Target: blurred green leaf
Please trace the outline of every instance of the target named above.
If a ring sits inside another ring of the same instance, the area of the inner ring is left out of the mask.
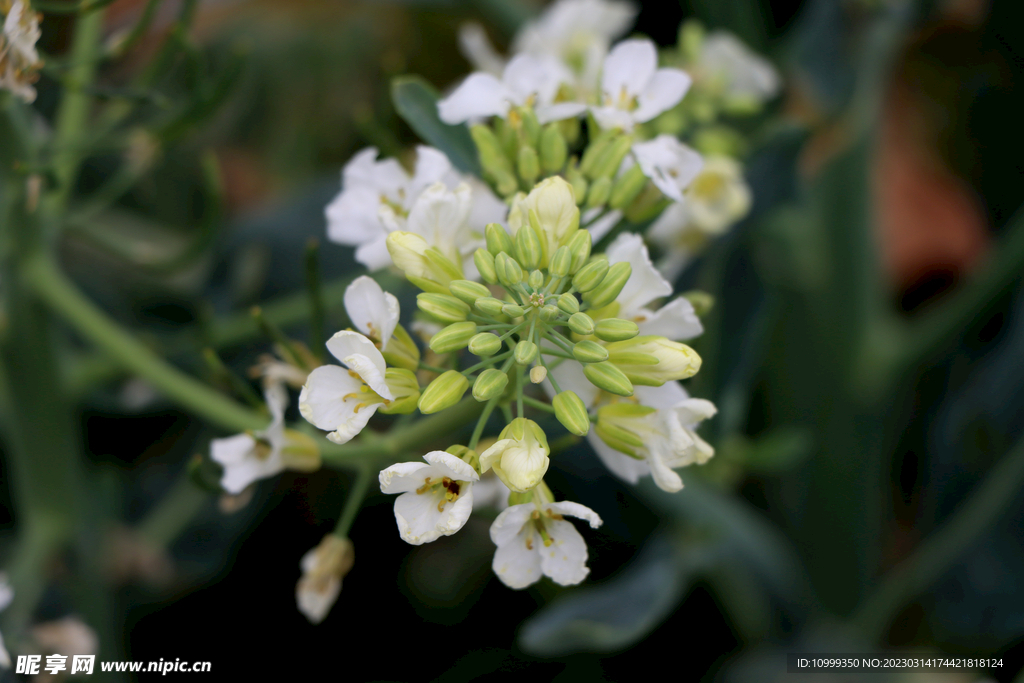
[[[786,471],[799,464],[810,455],[813,445],[813,438],[809,429],[791,425],[783,425],[754,440],[738,434],[726,438],[720,445],[721,455],[739,463],[748,471],[762,473],[777,473]]]
[[[438,93],[432,86],[421,78],[416,76],[403,76],[392,80],[392,99],[397,112],[424,141],[445,153],[456,167],[461,171],[479,176],[480,170],[475,146],[466,126],[462,125],[455,126],[443,123],[439,118],[437,112]]]

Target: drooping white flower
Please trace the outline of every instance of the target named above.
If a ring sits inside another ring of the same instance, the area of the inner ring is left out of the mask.
[[[704,165],[703,159],[699,153],[687,146],[671,135],[663,134],[649,141],[634,144],[632,150],[644,174],[668,197],[678,202],[683,201],[683,192],[697,177]]]
[[[8,582],[6,573],[0,573],[0,613],[12,602],[14,595],[13,590]],[[4,644],[2,634],[0,634],[0,669],[5,668],[10,668],[11,664],[10,656]]]
[[[734,35],[725,31],[713,31],[704,38],[698,61],[694,68],[701,79],[708,81],[710,86],[721,90],[727,100],[761,103],[775,96],[780,86],[780,77],[770,62],[750,50]]]
[[[540,502],[536,498],[534,502],[510,506],[498,515],[490,529],[490,535],[497,548],[492,565],[493,570],[506,585],[514,589],[526,588],[546,575],[560,585],[572,585],[580,583],[589,573],[586,563],[588,555],[585,541],[572,523],[565,520],[563,516],[573,516],[587,521],[593,529],[599,527],[603,522],[594,511],[580,504],[571,502]],[[542,495],[537,491],[534,496]]]
[[[29,4],[23,0],[14,0],[10,3],[3,25],[3,33],[0,37],[0,88],[9,90],[29,104],[35,100],[36,94],[33,84],[36,80],[38,71],[42,66],[36,46],[41,34],[39,23],[42,15],[31,10]],[[7,3],[0,3],[1,8]]]
[[[456,456],[443,451],[432,451],[423,456],[427,464],[412,462],[395,464],[380,472],[379,479],[382,493],[401,494],[395,501],[395,517],[402,539],[414,545],[431,542],[443,535],[452,535],[464,526],[473,508],[473,483],[480,479],[474,468]]]
[[[296,602],[299,610],[311,623],[318,624],[322,622],[339,596],[344,576],[349,572],[354,564],[354,547],[350,540],[328,533],[318,545],[305,553],[300,562],[302,574],[296,586]]]
[[[704,464],[714,453],[714,449],[701,438],[695,431],[700,422],[713,416],[718,411],[708,400],[691,398],[678,382],[668,382],[659,387],[636,386],[634,396],[640,403],[636,404],[626,402],[611,404],[601,408],[595,430],[588,438],[596,453],[611,471],[627,482],[636,483],[640,477],[650,473],[658,487],[670,493],[683,489],[682,479],[673,469],[693,464]]]
[[[383,290],[379,284],[370,277],[365,275],[357,278],[345,289],[344,304],[349,318],[355,327],[367,337],[379,343],[381,352],[385,351],[398,323],[400,312],[399,302],[395,296]]]
[[[354,331],[344,330],[335,334],[326,344],[330,353],[347,367],[324,365],[312,371],[300,394],[299,409],[303,417],[320,429],[330,431],[326,438],[335,443],[344,444],[359,433],[379,407],[397,398],[385,382],[386,364],[381,353],[369,338]]]
[[[489,448],[480,454],[481,471],[486,472],[492,468],[504,484],[512,491],[525,492],[538,485],[549,467],[549,458],[550,450],[545,433],[536,422],[525,418],[515,418],[500,432],[498,440]]]
[[[680,297],[655,310],[647,308],[654,300],[671,295],[673,287],[654,267],[642,238],[634,233],[622,233],[609,246],[606,252],[610,264],[627,262],[631,264],[632,274],[615,301],[620,305],[616,317],[636,322],[640,330],[639,335],[659,335],[674,340],[684,340],[693,338],[703,333],[703,327],[691,304],[686,298]]]
[[[481,181],[457,173],[443,153],[431,147],[418,146],[415,171],[411,175],[394,159],[377,160],[377,148],[368,148],[355,155],[342,171],[343,189],[326,208],[328,238],[337,243],[357,247],[355,259],[373,271],[392,264],[386,245],[387,234],[396,230],[407,230],[406,223],[417,201],[426,189],[438,183],[452,190],[464,182],[468,187],[469,208],[467,218],[473,226],[503,221],[507,208]]]
[[[658,68],[657,49],[652,41],[644,39],[634,39],[620,42],[610,52],[604,62],[599,105],[590,109],[601,127],[607,129],[618,128],[630,132],[636,124],[646,122],[678,103],[690,87],[691,79],[684,71],[672,68]]]
[[[287,403],[287,392],[281,383],[267,383],[265,390],[265,399],[272,416],[271,424],[265,429],[254,433],[243,433],[225,438],[212,440],[210,446],[211,458],[223,467],[221,486],[229,493],[236,495],[242,493],[252,482],[274,476],[284,470],[314,471],[320,467],[319,451],[315,444],[308,436],[285,428],[284,413]]]
[[[577,116],[586,111],[586,105],[580,102],[555,102],[561,85],[572,81],[572,74],[554,57],[537,57],[523,53],[515,57],[505,67],[500,80],[492,74],[481,72],[472,73],[449,95],[438,102],[438,113],[443,122],[454,124],[492,116],[507,117],[512,107],[532,106],[541,124]]]

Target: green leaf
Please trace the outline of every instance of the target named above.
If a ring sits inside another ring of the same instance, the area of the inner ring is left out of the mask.
[[[437,111],[438,92],[428,83],[418,76],[402,76],[392,80],[392,99],[397,112],[423,140],[446,154],[456,168],[464,172],[473,174],[479,177],[481,173],[476,148],[466,125],[449,125],[439,119]]]

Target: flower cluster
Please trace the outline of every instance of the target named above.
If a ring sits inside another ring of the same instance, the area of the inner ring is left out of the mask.
[[[42,16],[31,9],[29,3],[24,0],[0,0],[0,13],[3,17],[3,31],[0,35],[0,89],[7,89],[29,104],[35,100],[36,92],[33,85],[38,78],[38,72],[42,64],[35,46],[41,35],[39,24]]]

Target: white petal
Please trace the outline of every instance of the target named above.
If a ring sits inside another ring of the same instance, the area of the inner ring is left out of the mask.
[[[395,501],[394,512],[401,538],[408,543],[416,545],[434,541],[443,534],[438,527],[444,528],[442,517],[448,517],[446,512],[438,510],[438,505],[444,500],[443,489],[438,488],[421,494],[413,492],[402,493]],[[450,506],[445,505],[445,511]]]
[[[312,371],[300,394],[299,401],[299,411],[305,419],[320,429],[333,432],[326,437],[336,443],[343,444],[361,431],[381,403],[365,404],[359,399],[368,395],[361,391],[363,383],[349,374],[344,368],[327,364]]]
[[[387,232],[382,228],[375,236],[359,245],[355,253],[355,258],[357,262],[363,265],[371,272],[380,270],[392,265],[392,258],[387,249]]]
[[[474,229],[482,231],[484,226],[492,222],[505,223],[509,207],[491,191],[490,187],[475,177],[467,176],[465,181],[470,187],[472,200],[468,220],[469,225]],[[467,253],[464,248],[463,253]]]
[[[5,646],[3,639],[2,634],[0,634],[0,668],[11,668],[11,661],[10,656]]]
[[[585,103],[577,102],[560,102],[552,104],[544,105],[539,105],[534,109],[539,123],[543,125],[548,123],[577,117],[583,114],[587,111],[588,107]]]
[[[622,217],[622,212],[618,210],[613,210],[602,217],[585,226],[590,233],[593,242],[597,242],[601,239],[616,226]]]
[[[646,461],[633,458],[610,447],[594,433],[588,436],[588,440],[596,454],[609,470],[621,479],[632,484],[636,484],[640,478],[650,473],[650,468]]]
[[[449,96],[438,102],[438,114],[441,120],[452,125],[463,123],[471,119],[495,116],[506,116],[510,107],[510,101],[514,99],[514,94],[500,80],[489,74],[478,72],[469,75]]]
[[[406,462],[393,464],[379,473],[379,481],[381,492],[388,494],[396,494],[414,491],[424,485],[425,479],[431,476],[433,468],[428,464],[420,462]]]
[[[677,202],[669,205],[648,229],[647,236],[653,242],[673,250],[678,249],[677,244],[689,221],[689,213],[685,202]]]
[[[591,107],[590,111],[601,128],[604,130],[619,128],[626,132],[632,131],[635,124],[634,118],[630,112],[611,106],[604,106],[600,107]]]
[[[385,350],[399,319],[399,304],[397,298],[383,290],[377,282],[368,276],[360,276],[349,285],[344,296],[344,305],[351,321],[365,335],[375,335],[381,342],[381,351]]]
[[[536,548],[543,547],[542,541],[532,524],[521,528],[515,537],[505,544],[497,548],[492,564],[492,568],[496,575],[509,587],[515,589],[522,589],[534,583],[540,579],[542,574],[541,565],[541,558]]]
[[[672,294],[673,288],[654,267],[642,238],[634,233],[622,233],[610,244],[606,252],[610,264],[628,262],[631,266],[631,276],[616,299],[621,305],[619,317],[630,319],[644,306],[651,301]]]
[[[397,160],[389,158],[382,161],[377,161],[378,151],[375,147],[370,147],[356,154],[343,169],[343,181],[345,189],[357,187],[366,187],[375,191],[378,195],[383,194],[392,198],[408,182],[408,175]]]
[[[656,311],[651,311],[643,309],[635,313],[633,318],[637,323],[640,330],[639,335],[653,335],[664,336],[675,341],[691,339],[703,334],[703,326],[692,305],[686,298],[679,297]]]
[[[439,182],[428,188],[419,196],[410,212],[407,223],[407,230],[422,237],[429,246],[435,247],[455,263],[461,263],[460,246],[469,238],[468,219],[472,203],[471,188],[463,182],[453,192]]]
[[[624,91],[629,96],[639,96],[654,75],[657,68],[657,52],[653,42],[645,39],[633,39],[620,42],[611,51],[605,60],[602,78],[602,89],[605,96],[617,102]]]
[[[341,586],[341,580],[333,577],[323,582],[314,580],[309,577],[302,577],[296,585],[296,601],[298,610],[313,624],[319,624],[324,620],[340,594]]]
[[[255,452],[256,441],[247,434],[240,434],[235,436],[211,441],[211,458],[222,465],[224,469],[220,485],[229,493],[238,495],[253,482],[276,475],[284,469],[284,464],[278,454],[271,453],[270,457],[262,458],[258,457]]]
[[[573,391],[588,408],[593,408],[601,391],[587,379],[580,364],[572,361],[565,361],[555,366],[549,367],[549,376],[553,376],[561,391]],[[543,385],[549,396],[553,397],[556,393],[549,379],[544,381]]]
[[[683,488],[683,483],[681,478],[677,473],[662,462],[659,458],[651,457],[649,459],[653,480],[658,487],[667,492],[672,493],[679,491]]]
[[[339,360],[352,370],[356,372],[369,387],[382,397],[389,400],[395,399],[383,380],[387,366],[381,353],[371,341],[363,335],[349,330],[343,330],[333,335],[326,345],[329,351]]]
[[[530,519],[536,507],[531,503],[509,506],[499,514],[490,527],[490,536],[493,543],[500,547],[509,543],[519,534],[521,529]]]
[[[552,102],[561,83],[571,81],[571,76],[565,67],[552,57],[537,57],[526,54],[520,54],[513,58],[506,67],[503,74],[503,82],[515,96],[517,105],[525,104],[532,96],[538,104],[548,104]]]
[[[558,514],[572,516],[587,521],[591,527],[596,529],[601,526],[603,522],[596,512],[581,504],[570,501],[563,501],[559,502],[555,502],[544,505],[544,509]]]
[[[432,451],[423,456],[426,461],[435,468],[441,475],[457,480],[474,482],[479,480],[479,476],[474,468],[470,465],[454,455],[443,451]]]
[[[635,144],[632,149],[633,153],[643,172],[666,196],[678,202],[683,201],[683,189],[692,183],[704,166],[704,161],[701,155],[672,136],[663,134],[650,141]]]
[[[642,405],[662,409],[673,409],[683,402],[689,399],[689,395],[678,381],[669,381],[660,386],[644,386],[638,385],[634,387],[634,396]]]
[[[407,206],[411,206],[415,199],[428,187],[438,182],[443,182],[452,172],[451,162],[445,154],[435,148],[424,145],[418,145],[415,171],[409,185],[408,202]]]
[[[590,572],[586,566],[587,548],[584,539],[570,522],[544,519],[545,527],[553,542],[549,547],[540,543],[539,551],[543,573],[560,585],[574,585],[580,583]]]
[[[678,404],[675,408],[682,425],[694,425],[712,417],[717,413],[717,408],[712,402],[704,399],[694,398],[690,398]]]
[[[642,123],[650,120],[659,114],[673,107],[681,100],[688,90],[692,82],[691,77],[679,69],[659,68],[638,98],[638,106],[632,113],[634,120]]]
[[[327,235],[330,240],[343,245],[356,246],[374,238],[383,232],[377,210],[380,205],[380,193],[368,187],[356,187],[340,192],[324,210],[327,221]]]
[[[499,463],[505,449],[513,443],[513,439],[502,439],[497,441],[482,453],[480,453],[479,458],[482,472],[486,472],[491,469],[495,463]]]

